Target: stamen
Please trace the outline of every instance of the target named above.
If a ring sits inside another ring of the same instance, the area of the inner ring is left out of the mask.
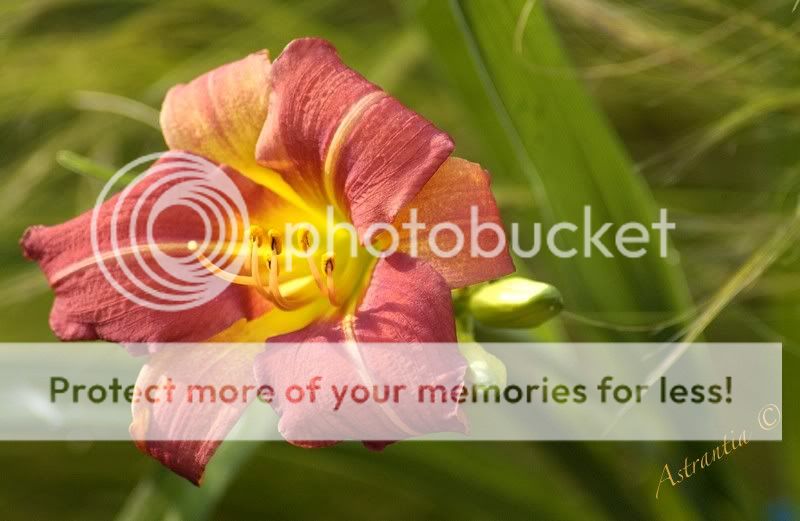
[[[300,243],[303,250],[305,253],[310,247],[310,232],[307,228],[303,227],[299,230],[300,236]]]
[[[249,229],[248,235],[251,244],[255,244],[257,247],[261,247],[263,243],[264,235],[263,229],[257,225],[252,225]]]
[[[325,275],[325,284],[322,289],[333,306],[338,307],[339,304],[335,289],[335,283],[333,275],[333,272],[335,268],[334,254],[329,252],[322,256],[322,265]]]
[[[282,251],[282,242],[281,237],[279,233],[273,229],[268,230],[268,236],[270,240],[270,248],[274,255],[280,255]]]
[[[188,250],[194,253],[200,264],[213,274],[229,282],[254,287],[258,293],[281,310],[288,311],[300,308],[312,301],[314,297],[307,295],[299,299],[286,298],[281,292],[280,279],[279,257],[283,249],[282,236],[276,231],[271,229],[265,234],[262,228],[255,225],[250,228],[248,233],[250,246],[249,266],[251,275],[247,276],[231,273],[216,265],[198,250],[199,246],[195,240],[185,244]],[[308,253],[310,248],[309,230],[301,230],[300,242],[312,276],[317,286],[328,299],[331,305],[338,307],[340,304],[337,296],[334,277],[335,263],[334,253],[329,252],[322,256],[320,265],[316,264],[314,256]],[[266,263],[268,272],[265,281],[259,249],[265,244],[268,238],[271,251]],[[322,274],[319,268],[321,264]]]
[[[273,301],[272,295],[267,290],[262,277],[260,265],[259,249],[259,245],[262,242],[260,237],[254,236],[251,231],[251,239],[250,268],[252,276],[255,282],[255,288],[261,296],[270,301]]]
[[[201,265],[213,274],[229,282],[241,285],[254,286],[257,284],[252,277],[244,276],[228,272],[213,263],[201,252],[197,251],[199,246],[198,246],[197,242],[192,240],[187,243],[187,248],[191,252],[195,252],[197,258]]]
[[[259,253],[259,246],[263,244],[264,233],[260,228],[254,227],[251,231],[251,272],[255,281],[255,285],[260,294],[269,300],[278,308],[285,311],[290,311],[298,308],[308,303],[308,300],[290,301],[283,296],[280,289],[278,256],[282,250],[281,238],[279,232],[270,229],[266,236],[270,239],[271,256],[267,259],[268,279],[265,283],[262,276]]]
[[[278,308],[285,310],[291,310],[299,307],[296,303],[292,303],[283,297],[280,290],[279,281],[279,264],[277,256],[273,256],[267,261],[269,272],[269,290],[273,301]]]
[[[324,286],[320,271],[315,261],[313,254],[309,254],[308,252],[310,248],[310,231],[303,227],[300,231],[300,242],[302,250],[306,254],[305,257],[308,263],[311,274],[320,290],[323,290]]]

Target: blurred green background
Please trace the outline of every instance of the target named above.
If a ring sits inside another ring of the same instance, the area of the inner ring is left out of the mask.
[[[717,341],[776,341],[784,343],[784,442],[754,443],[676,487],[663,487],[658,501],[654,495],[665,462],[674,465],[712,448],[711,443],[400,443],[377,455],[351,443],[312,452],[280,443],[226,443],[209,469],[206,486],[198,490],[160,468],[129,443],[0,443],[0,518],[5,519],[240,519],[244,517],[382,519],[792,519],[798,516],[800,469],[797,418],[800,294],[798,226],[794,217],[800,191],[800,67],[800,13],[790,0],[688,0],[623,2],[602,0],[492,1],[198,0],[3,0],[0,13],[0,341],[52,341],[46,320],[53,299],[38,269],[22,260],[17,242],[27,225],[59,223],[91,207],[102,182],[68,171],[56,161],[59,151],[72,150],[112,169],[165,146],[158,128],[158,108],[168,87],[263,47],[275,57],[291,38],[314,35],[332,41],[346,62],[455,137],[458,154],[491,169],[494,189],[507,222],[579,220],[583,205],[591,204],[599,220],[651,222],[657,208],[667,208],[677,224],[671,257],[628,260],[594,258],[555,262],[543,255],[517,264],[522,273],[558,286],[565,296],[565,314],[545,327],[529,331],[477,330],[478,340],[656,340],[685,337]]]

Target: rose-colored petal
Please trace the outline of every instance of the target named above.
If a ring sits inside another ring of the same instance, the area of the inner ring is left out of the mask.
[[[279,431],[291,443],[305,447],[329,446],[335,440],[359,440],[367,442],[369,448],[378,449],[393,440],[444,432],[465,432],[465,425],[456,400],[452,399],[454,388],[459,395],[467,365],[455,344],[344,343],[310,345],[305,343],[271,344],[256,360],[257,385],[268,385],[276,391],[271,404],[280,416]],[[418,398],[422,386],[423,399]]]
[[[501,277],[514,271],[497,205],[490,189],[490,176],[480,165],[452,156],[441,167],[411,202],[403,209],[394,222],[394,226],[400,233],[400,251],[406,252],[423,259],[432,265],[447,282],[451,288],[458,288]],[[444,228],[434,236],[440,252],[432,251],[429,240],[432,229],[439,223],[451,223],[459,228],[464,239],[462,246],[459,250],[455,233]],[[425,229],[417,229],[415,241],[411,230],[403,225],[410,222],[411,209],[416,209],[416,222],[425,225]],[[475,225],[470,225],[474,213]],[[451,250],[457,254],[448,256]],[[472,234],[473,230],[481,233]],[[476,248],[472,248],[474,240]]]
[[[267,116],[269,99],[271,66],[268,51],[263,50],[231,63],[219,67],[200,76],[187,84],[176,85],[167,93],[161,111],[161,127],[168,146],[174,150],[185,150],[208,158],[218,163],[229,165],[252,180],[268,188],[274,193],[304,209],[304,203],[278,173],[257,164],[255,157],[255,146]]]
[[[261,164],[278,171],[298,193],[321,204],[335,200],[344,206],[363,240],[370,223],[391,223],[396,214],[421,188],[450,154],[454,145],[449,137],[423,118],[405,107],[342,63],[333,47],[324,40],[306,38],[291,42],[273,64],[272,73],[273,87],[267,121],[257,144],[256,155]]]
[[[186,150],[232,166],[242,172],[255,165],[254,150],[258,137],[267,115],[270,79],[270,64],[268,51],[260,51],[238,61],[221,66],[200,76],[189,83],[175,86],[167,94],[162,107],[161,124],[165,139],[171,149]]]
[[[365,296],[354,315],[312,325],[302,330],[270,339],[267,350],[256,359],[256,370],[259,383],[282,389],[295,384],[307,385],[312,376],[318,375],[327,390],[335,382],[368,385],[381,384],[447,383],[448,389],[462,381],[466,365],[457,348],[450,291],[445,282],[430,266],[419,260],[398,253],[378,262]],[[406,402],[380,405],[372,404],[333,411],[331,393],[320,393],[317,401],[292,404],[277,394],[273,405],[281,417],[279,427],[282,434],[293,443],[306,447],[328,445],[331,439],[369,439],[371,448],[381,448],[390,440],[433,432],[462,431],[464,427],[455,403],[429,405]],[[433,348],[421,343],[446,343]],[[313,346],[312,343],[334,344]]]
[[[50,227],[35,226],[27,230],[21,242],[25,255],[39,263],[56,295],[50,318],[51,329],[63,340],[86,340],[101,339],[123,342],[199,341],[207,339],[242,318],[254,318],[266,310],[265,301],[245,286],[230,285],[212,276],[210,284],[222,284],[223,290],[209,302],[183,310],[157,309],[152,306],[172,306],[177,302],[168,299],[177,294],[188,298],[183,268],[169,272],[158,263],[149,246],[146,234],[148,217],[156,214],[154,207],[183,192],[182,177],[172,178],[186,166],[182,160],[167,156],[154,164],[143,180],[105,202],[97,214],[97,248],[110,279],[105,276],[94,253],[91,240],[92,210],[63,224]],[[195,211],[184,206],[168,204],[153,222],[153,242],[159,244],[164,252],[173,256],[189,256],[187,243],[192,240],[203,243],[205,226]],[[228,178],[246,201],[267,206],[281,204],[274,195],[231,170],[216,170],[219,179]],[[131,224],[138,203],[142,203],[132,231],[136,242],[130,240]],[[115,225],[111,224],[116,203],[124,194]],[[112,247],[112,228],[118,235],[117,247]],[[191,269],[203,270],[194,259]],[[214,229],[210,239],[218,238],[219,229]],[[239,241],[245,231],[239,221]],[[168,284],[177,285],[178,290],[171,289]],[[109,280],[117,281],[116,289]],[[123,262],[129,271],[123,272]],[[242,216],[234,214],[235,221]]]
[[[206,466],[218,447],[236,423],[245,409],[256,397],[253,363],[256,355],[264,348],[256,344],[225,344],[161,345],[142,369],[136,382],[136,389],[145,390],[152,386],[158,390],[152,396],[152,402],[143,397],[132,403],[133,419],[130,432],[139,449],[158,460],[167,467],[195,484],[199,484]],[[166,391],[166,386],[172,386],[171,394]]]
[[[414,259],[403,253],[396,253],[378,261],[366,292],[354,315],[335,320],[323,321],[299,331],[271,338],[269,342],[304,343],[337,342],[352,341],[368,343],[390,342],[401,343],[417,343],[456,342],[455,325],[450,290],[445,281],[430,265],[419,259]]]

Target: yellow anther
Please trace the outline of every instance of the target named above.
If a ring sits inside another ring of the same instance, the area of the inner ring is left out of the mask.
[[[323,290],[324,284],[318,267],[315,261],[315,257],[313,253],[309,252],[311,246],[310,237],[310,230],[305,227],[301,227],[299,231],[299,240],[302,250],[305,254],[305,258],[308,264],[310,272],[316,284],[320,290]]]
[[[270,248],[272,252],[276,255],[281,254],[282,250],[282,242],[281,235],[275,229],[270,229],[267,234],[270,241]]]
[[[261,227],[254,225],[248,229],[249,248],[249,264],[250,276],[240,275],[226,271],[212,262],[199,251],[200,245],[194,240],[186,243],[186,248],[193,253],[201,264],[214,275],[232,283],[254,287],[258,293],[278,308],[287,311],[300,308],[313,300],[313,296],[305,296],[298,298],[285,297],[281,291],[280,280],[279,256],[283,249],[283,240],[280,234],[271,228],[266,234]],[[308,263],[310,272],[317,286],[328,299],[332,305],[338,307],[340,303],[336,291],[334,276],[336,265],[333,252],[329,252],[321,256],[319,265],[316,261],[316,257],[310,250],[310,233],[308,229],[300,229],[300,243]],[[261,257],[259,249],[265,245],[268,239],[270,251],[266,259],[266,275],[264,271],[264,261]]]
[[[268,276],[266,281],[264,280],[261,267],[261,260],[259,254],[259,247],[263,245],[265,236],[261,227],[254,226],[250,228],[251,247],[250,266],[255,288],[263,297],[271,302],[280,309],[287,311],[296,309],[308,303],[307,301],[291,301],[284,298],[281,292],[279,282],[279,267],[278,256],[282,250],[280,235],[274,230],[270,230],[266,235],[270,242],[271,255],[267,260]]]
[[[299,230],[300,244],[303,251],[306,252],[310,249],[311,244],[310,237],[310,231],[305,227],[301,227]]]
[[[333,253],[328,252],[322,256],[321,263],[324,273],[325,280],[322,289],[332,305],[338,307],[340,304],[338,300],[335,288],[335,283],[333,273],[335,269],[335,262]]]
[[[335,265],[334,254],[329,252],[322,256],[321,265],[326,275],[330,274],[335,270]]]
[[[256,225],[251,225],[248,232],[250,243],[254,244],[258,247],[261,247],[263,243],[265,235],[263,230],[260,226]]]

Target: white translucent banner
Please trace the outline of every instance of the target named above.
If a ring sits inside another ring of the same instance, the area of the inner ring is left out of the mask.
[[[449,344],[208,344],[118,345],[96,343],[67,344],[0,344],[0,440],[135,440],[152,441],[224,439],[286,439],[314,442],[343,440],[384,441],[411,439],[491,440],[722,440],[745,431],[749,440],[781,440],[781,346],[777,344],[485,344],[481,346]]]

